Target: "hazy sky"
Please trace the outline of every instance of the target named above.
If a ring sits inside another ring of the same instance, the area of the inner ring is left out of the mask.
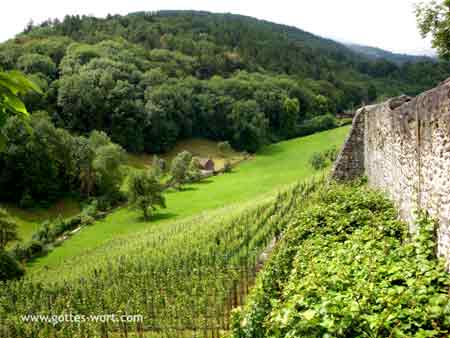
[[[114,14],[126,14],[134,11],[166,9],[188,9],[205,10],[215,12],[228,12],[247,15],[271,21],[295,26],[316,34],[344,41],[352,42],[374,46],[397,52],[414,53],[427,53],[431,51],[430,43],[421,39],[416,26],[413,4],[420,0],[300,0],[294,1],[280,0],[274,1],[232,0],[119,0],[12,0],[5,5],[0,13],[0,41],[11,38],[23,29],[30,19],[40,22],[48,18],[63,18],[65,14],[89,14],[97,16],[104,16],[109,13]]]

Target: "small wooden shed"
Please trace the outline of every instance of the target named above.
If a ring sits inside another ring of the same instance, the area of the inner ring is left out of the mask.
[[[200,168],[201,170],[210,171],[214,171],[215,169],[215,165],[213,160],[208,158],[200,158],[198,162],[199,162]]]

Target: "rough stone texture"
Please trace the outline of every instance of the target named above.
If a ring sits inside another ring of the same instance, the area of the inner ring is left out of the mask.
[[[414,218],[413,219],[414,212],[417,208],[417,196],[416,187],[419,181],[418,168],[418,153],[416,147],[417,142],[415,133],[409,135],[403,134],[396,125],[398,118],[396,110],[390,110],[390,102],[375,106],[370,109],[366,109],[366,120],[364,132],[365,145],[364,150],[364,158],[365,172],[368,178],[369,184],[380,188],[387,192],[394,200],[398,206],[401,217],[413,224]],[[409,128],[414,129],[416,124],[412,120]]]
[[[438,236],[438,253],[446,258],[450,268],[450,78],[437,87],[414,98],[404,96],[392,99],[382,104],[362,108],[355,117],[350,135],[338,159],[332,174],[335,179],[342,180],[352,179],[365,172],[370,185],[384,190],[396,203],[400,212],[400,216],[410,224],[410,230],[413,234],[417,230],[415,226],[415,212],[420,209],[428,211],[431,216],[439,221]]]
[[[364,173],[364,120],[365,116],[364,111],[365,108],[358,110],[354,117],[350,133],[335,163],[331,174],[332,178],[342,181],[349,180],[361,175]]]

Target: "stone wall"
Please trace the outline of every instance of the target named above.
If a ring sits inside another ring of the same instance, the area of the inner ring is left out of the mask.
[[[361,175],[364,173],[364,132],[365,120],[364,107],[355,114],[349,135],[335,163],[331,174],[334,179],[339,180],[348,180]]]
[[[446,258],[450,264],[450,79],[437,87],[414,98],[402,96],[378,105],[365,107],[359,110],[347,141],[335,165],[332,175],[335,179],[344,180],[355,178],[363,173],[367,176],[370,185],[384,190],[395,202],[399,209],[401,218],[409,222],[411,232],[415,232],[415,212],[420,209],[427,210],[431,216],[439,221],[438,238],[438,253]]]

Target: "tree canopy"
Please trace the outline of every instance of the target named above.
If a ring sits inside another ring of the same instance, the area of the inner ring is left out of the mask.
[[[384,97],[403,93],[413,95],[433,86],[450,74],[450,63],[421,58],[399,63],[380,58],[368,58],[336,42],[318,37],[298,29],[238,15],[186,11],[135,12],[125,16],[109,16],[103,19],[86,16],[68,16],[62,20],[49,20],[37,26],[31,23],[16,38],[0,44],[0,94],[0,157],[0,199],[31,207],[37,201],[44,205],[67,193],[77,193],[86,198],[105,196],[105,205],[111,200],[121,199],[120,188],[124,150],[132,152],[164,153],[172,149],[178,140],[193,137],[205,138],[218,142],[228,142],[235,150],[255,152],[264,144],[336,127],[335,114]],[[187,158],[173,163],[169,174],[175,187],[194,180],[200,175],[195,160]],[[423,32],[438,32],[446,26],[445,5],[435,5],[422,9]],[[439,41],[447,41],[444,33],[439,33]],[[20,119],[31,114],[25,126]]]
[[[112,141],[132,152],[162,153],[170,150],[179,139],[190,137],[204,137],[218,142],[229,141],[236,149],[254,151],[264,143],[298,136],[306,130],[315,131],[315,117],[351,109],[365,102],[375,101],[379,96],[391,96],[401,94],[416,94],[435,85],[450,73],[449,63],[426,59],[398,64],[381,58],[371,59],[331,40],[324,39],[295,28],[237,15],[187,11],[135,12],[125,16],[109,16],[103,19],[86,16],[68,16],[62,20],[49,20],[37,26],[32,24],[14,39],[0,45],[0,66],[7,70],[20,69],[42,87],[43,95],[26,94],[22,97],[31,112],[46,110],[55,125],[85,136],[95,129],[107,133]]]
[[[71,135],[67,130],[55,127],[49,115],[44,112],[35,112],[30,117],[26,126],[17,115],[8,119],[3,129],[7,143],[3,151],[0,155],[0,199],[18,203],[25,207],[31,205],[33,201],[39,201],[43,206],[69,192],[77,192],[85,197],[104,196],[114,196],[119,192],[122,179],[122,171],[121,166],[124,161],[124,153],[121,147],[113,143],[105,133],[94,131],[88,137]]]
[[[417,7],[416,13],[419,27],[424,38],[431,35],[433,47],[436,48],[441,57],[448,59],[450,59],[450,0],[443,0],[439,1],[425,2],[420,3]]]
[[[128,186],[129,200],[130,206],[140,210],[143,214],[144,220],[148,220],[153,212],[157,207],[164,208],[167,206],[163,195],[164,185],[160,182],[158,177],[152,171],[139,171],[133,172],[129,179]]]

